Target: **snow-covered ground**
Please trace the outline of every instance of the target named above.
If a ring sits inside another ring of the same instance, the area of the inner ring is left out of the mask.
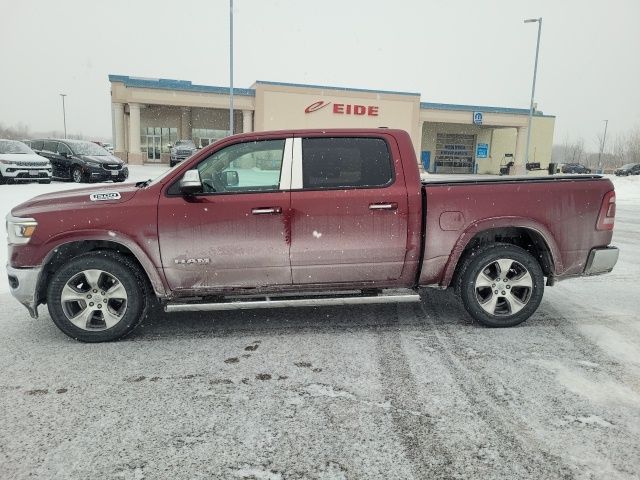
[[[509,329],[485,329],[473,323],[450,292],[424,291],[422,304],[183,314],[155,314],[123,342],[89,345],[69,340],[53,325],[45,309],[36,321],[7,292],[0,295],[0,478],[84,479],[89,478],[152,479],[385,479],[466,478],[526,479],[640,479],[640,177],[615,178],[618,211],[613,243],[621,247],[620,262],[610,275],[564,282],[546,290],[540,310],[522,326]],[[62,184],[47,186],[0,186],[0,204],[3,212],[34,193],[71,187]],[[144,170],[133,175],[141,179],[151,176]]]

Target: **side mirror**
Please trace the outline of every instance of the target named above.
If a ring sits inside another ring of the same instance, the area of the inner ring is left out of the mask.
[[[199,172],[198,170],[187,170],[184,174],[179,184],[181,193],[185,195],[192,195],[203,192],[203,188]]]
[[[219,174],[220,182],[225,186],[237,186],[239,183],[239,176],[237,171],[224,171]]]

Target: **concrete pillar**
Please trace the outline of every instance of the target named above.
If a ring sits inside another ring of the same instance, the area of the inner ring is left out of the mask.
[[[421,154],[424,148],[423,143],[423,136],[424,128],[426,121],[419,121],[418,124],[419,126],[417,130],[417,134],[414,143],[419,170],[421,173],[425,171],[422,162]]]
[[[191,108],[187,107],[181,107],[181,117],[180,126],[179,139],[192,139],[192,129],[191,112]]]
[[[522,175],[526,174],[525,161],[525,155],[527,135],[528,127],[517,127],[516,145],[515,152],[514,165],[511,169],[510,173],[513,175]]]
[[[124,103],[112,103],[112,114],[114,125],[114,151],[115,155],[122,159],[126,160],[125,137]]]
[[[253,132],[253,111],[251,110],[243,110],[242,112],[243,126],[243,133]]]
[[[128,158],[130,164],[143,164],[143,156],[141,150],[140,137],[141,133],[140,126],[140,105],[135,103],[129,103],[129,153]]]

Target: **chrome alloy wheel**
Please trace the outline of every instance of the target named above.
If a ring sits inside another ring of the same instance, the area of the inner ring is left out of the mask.
[[[81,271],[72,277],[65,285],[61,293],[60,300],[63,312],[69,321],[79,328],[92,331],[109,329],[120,322],[127,309],[127,293],[125,288],[118,278],[106,271],[95,269]]]
[[[526,306],[532,296],[533,286],[533,278],[527,269],[520,263],[512,259],[505,258],[493,261],[485,266],[476,277],[475,286],[475,296],[480,306],[488,313],[495,316],[507,316],[516,314]]]

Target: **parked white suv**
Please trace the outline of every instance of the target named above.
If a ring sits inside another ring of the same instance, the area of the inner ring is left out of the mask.
[[[7,181],[20,182],[36,181],[40,183],[50,183],[52,176],[52,169],[49,160],[37,154],[23,142],[12,140],[8,140],[0,139],[0,184],[7,183]]]

